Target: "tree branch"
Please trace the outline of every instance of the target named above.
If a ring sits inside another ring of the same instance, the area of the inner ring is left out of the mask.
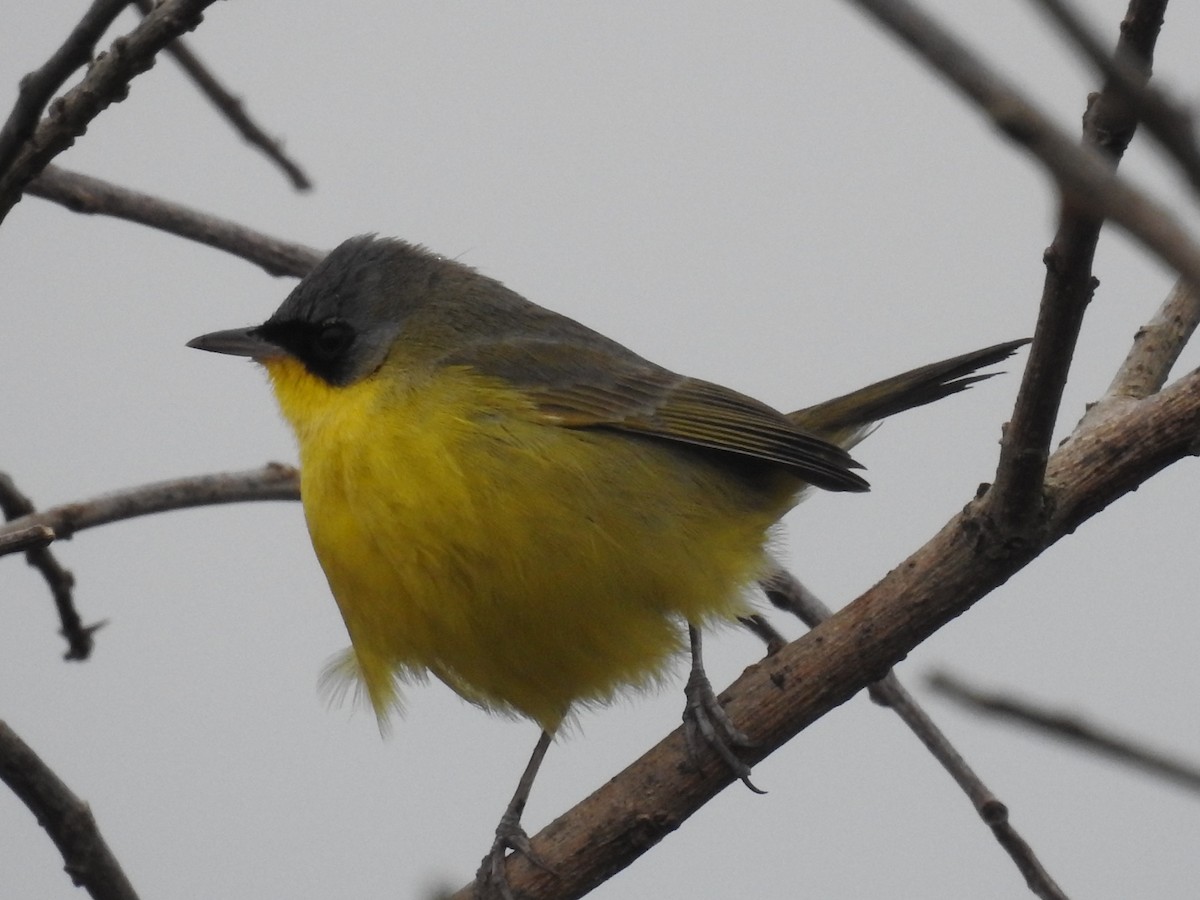
[[[1039,527],[1045,498],[1042,489],[1048,450],[1085,311],[1098,283],[1092,273],[1093,259],[1103,220],[1099,213],[1076,204],[1073,196],[1064,192],[1058,229],[1044,259],[1047,269],[1033,343],[1010,424],[1004,435],[996,478],[1000,521],[1016,534]],[[1119,91],[1107,86],[1103,92],[1090,98],[1084,121],[1083,145],[1102,150],[1117,166],[1136,129],[1137,119]],[[1143,81],[1148,77],[1153,51],[1161,25],[1164,0],[1132,0],[1123,24],[1117,54],[1140,63]]]
[[[40,116],[55,94],[75,71],[90,62],[97,43],[120,13],[128,4],[128,0],[95,0],[63,43],[43,66],[21,78],[17,100],[0,133],[0,174],[8,171],[19,149],[34,133]]]
[[[72,145],[97,115],[111,104],[126,98],[131,79],[153,66],[156,53],[181,34],[199,25],[202,11],[216,0],[164,0],[131,32],[116,39],[107,52],[98,57],[80,83],[51,105],[48,113],[17,153],[10,168],[0,174],[0,222],[21,198],[24,186],[57,155]]]
[[[15,552],[27,551],[34,548],[47,546],[54,541],[55,536],[52,530],[44,526],[32,526],[0,536],[0,555]]]
[[[65,862],[65,868],[75,885],[84,887],[94,900],[137,900],[137,895],[103,838],[88,805],[79,799],[29,747],[4,722],[0,720],[0,777],[34,815],[58,848]]]
[[[8,534],[37,526],[48,527],[58,539],[67,538],[82,530],[114,522],[171,510],[248,501],[294,501],[299,499],[298,473],[295,468],[281,463],[268,463],[264,468],[242,472],[205,475],[159,482],[115,492],[87,500],[49,508],[13,520],[0,528],[0,542]]]
[[[178,38],[165,48],[205,96],[247,142],[261,151],[282,170],[297,190],[306,191],[312,188],[312,183],[300,166],[285,153],[282,142],[267,135],[251,118],[244,108],[242,101],[227,90],[195,54],[183,38]],[[144,16],[150,15],[154,7],[152,0],[133,0]]]
[[[994,718],[1009,719],[1048,736],[1072,743],[1092,752],[1127,764],[1195,792],[1200,792],[1200,766],[1147,747],[1141,743],[1091,723],[1079,716],[1065,711],[1051,709],[998,692],[977,689],[946,672],[935,672],[927,680],[929,686],[951,700],[977,713]]]
[[[1143,71],[1144,61],[1126,58],[1118,47],[1116,54],[1108,54],[1101,41],[1072,5],[1064,0],[1032,0],[1042,7],[1106,80],[1105,90],[1116,92],[1125,99],[1132,113],[1177,164],[1196,192],[1200,192],[1200,149],[1197,145],[1193,119],[1187,108],[1176,102],[1163,92],[1146,83],[1147,70]],[[1144,19],[1158,15],[1157,28],[1161,27],[1164,4],[1156,10],[1156,4],[1146,6]]]
[[[1167,389],[1133,405],[1052,455],[1047,473],[1053,512],[1038,544],[1010,545],[996,526],[990,493],[970,503],[929,541],[863,595],[813,631],[748,669],[721,697],[731,718],[756,744],[744,754],[751,765],[764,758],[811,723],[881,677],[914,648],[1080,524],[1172,462],[1195,453],[1200,426],[1200,373],[1193,373]],[[646,852],[733,780],[714,753],[701,752],[699,770],[690,760],[682,729],[677,729],[633,764],[533,838],[533,849],[558,875],[551,874],[517,857],[507,863],[510,886],[535,898],[577,898]],[[469,886],[454,895],[455,900],[470,898]]]
[[[60,633],[67,641],[68,648],[64,658],[73,662],[88,659],[93,648],[93,634],[106,623],[100,622],[85,626],[75,606],[73,591],[75,582],[73,574],[59,563],[47,545],[58,537],[53,528],[44,523],[31,522],[28,517],[34,513],[33,502],[18,489],[9,475],[0,472],[0,511],[7,520],[27,523],[16,527],[17,534],[40,529],[45,540],[32,547],[22,547],[10,541],[4,540],[3,535],[13,533],[7,528],[0,530],[0,555],[24,549],[28,564],[38,570],[49,586],[61,622]]]
[[[1141,400],[1161,389],[1182,352],[1200,322],[1200,293],[1187,282],[1180,280],[1148,323],[1138,330],[1131,348],[1103,397],[1089,406],[1077,429],[1090,427],[1113,410],[1131,401]]]
[[[112,216],[161,230],[232,254],[259,266],[272,275],[302,277],[324,256],[324,252],[269,236],[232,221],[203,213],[188,207],[88,176],[50,165],[25,188],[27,193],[58,203],[76,212]]]
[[[1110,217],[1189,279],[1200,284],[1200,250],[1166,210],[1124,182],[1113,171],[1137,124],[1126,102],[1112,89],[1097,95],[1085,118],[1085,146],[1079,147],[1012,86],[999,77],[937,23],[904,0],[855,0],[984,111],[1004,134],[1038,159],[1056,180],[1063,197],[1059,229],[1046,255],[1047,275],[1033,343],[1010,426],[1006,429],[996,481],[999,521],[1012,530],[1014,540],[1035,540],[1043,511],[1041,490],[1050,440],[1084,310],[1096,285],[1090,269],[1102,219]],[[1166,0],[1132,0],[1123,25],[1118,54],[1149,67]]]
[[[867,686],[870,697],[875,703],[893,710],[950,775],[970,800],[978,815],[991,830],[1003,849],[1010,855],[1031,891],[1042,900],[1066,900],[1066,896],[1038,859],[1034,851],[1011,824],[1006,805],[997,798],[974,771],[928,714],[902,684],[894,673],[890,671],[882,679]],[[777,607],[795,615],[812,628],[829,619],[833,612],[794,576],[782,568],[778,568],[760,583],[771,602]]]

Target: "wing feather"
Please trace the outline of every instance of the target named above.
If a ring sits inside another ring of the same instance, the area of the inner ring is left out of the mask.
[[[550,340],[523,338],[466,347],[445,361],[449,364],[464,365],[522,388],[543,420],[563,427],[608,429],[729,454],[732,462],[753,460],[787,469],[804,481],[834,491],[862,491],[868,488],[866,481],[852,470],[859,467],[845,450],[806,431],[778,411],[743,394],[709,382],[677,375],[609,342],[598,348]]]

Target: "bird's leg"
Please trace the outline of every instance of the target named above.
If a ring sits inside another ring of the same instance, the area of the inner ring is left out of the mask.
[[[760,614],[752,615],[738,618],[739,623],[762,640],[766,646],[766,655],[770,657],[777,653],[787,644],[787,640],[771,623],[766,617]]]
[[[513,895],[508,883],[506,873],[506,854],[510,849],[525,856],[528,860],[551,874],[557,873],[533,852],[528,836],[520,822],[534,780],[552,740],[551,733],[543,731],[510,801],[496,829],[494,842],[489,853],[484,859],[476,876],[474,894],[480,900],[492,900],[498,898],[513,900]]]
[[[698,753],[698,739],[701,738],[712,747],[734,774],[748,788],[756,793],[766,793],[754,786],[749,777],[751,769],[735,755],[733,747],[753,747],[755,743],[735,726],[717,698],[703,666],[701,635],[699,628],[689,623],[689,635],[691,651],[691,671],[685,688],[686,704],[683,717],[688,748],[694,761]]]

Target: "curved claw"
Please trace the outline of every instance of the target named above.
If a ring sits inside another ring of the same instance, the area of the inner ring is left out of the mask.
[[[559,874],[534,852],[527,834],[519,822],[519,818],[506,812],[499,823],[491,849],[483,859],[475,878],[474,893],[476,900],[516,900],[507,879],[506,871],[507,851],[511,850],[522,855],[532,863],[552,875]]]
[[[755,742],[736,727],[719,701],[703,668],[700,633],[694,626],[689,626],[692,652],[692,668],[685,690],[686,702],[683,718],[689,753],[695,763],[698,756],[698,744],[700,737],[714,750],[731,771],[748,789],[759,794],[766,794],[750,781],[751,768],[735,755],[734,747],[750,748],[756,746]]]

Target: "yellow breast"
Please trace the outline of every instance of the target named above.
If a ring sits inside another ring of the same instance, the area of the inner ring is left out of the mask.
[[[381,718],[398,700],[396,681],[432,672],[468,700],[491,709],[528,716],[552,732],[575,702],[606,702],[620,688],[650,686],[684,644],[682,623],[743,612],[742,589],[762,571],[766,532],[793,501],[791,486],[750,500],[742,486],[699,458],[658,443],[600,430],[573,430],[538,421],[521,392],[466,370],[447,369],[419,378],[389,370],[348,387],[331,387],[289,359],[266,362],[284,414],[298,434],[302,498],[312,541],[349,631],[358,674]]]

